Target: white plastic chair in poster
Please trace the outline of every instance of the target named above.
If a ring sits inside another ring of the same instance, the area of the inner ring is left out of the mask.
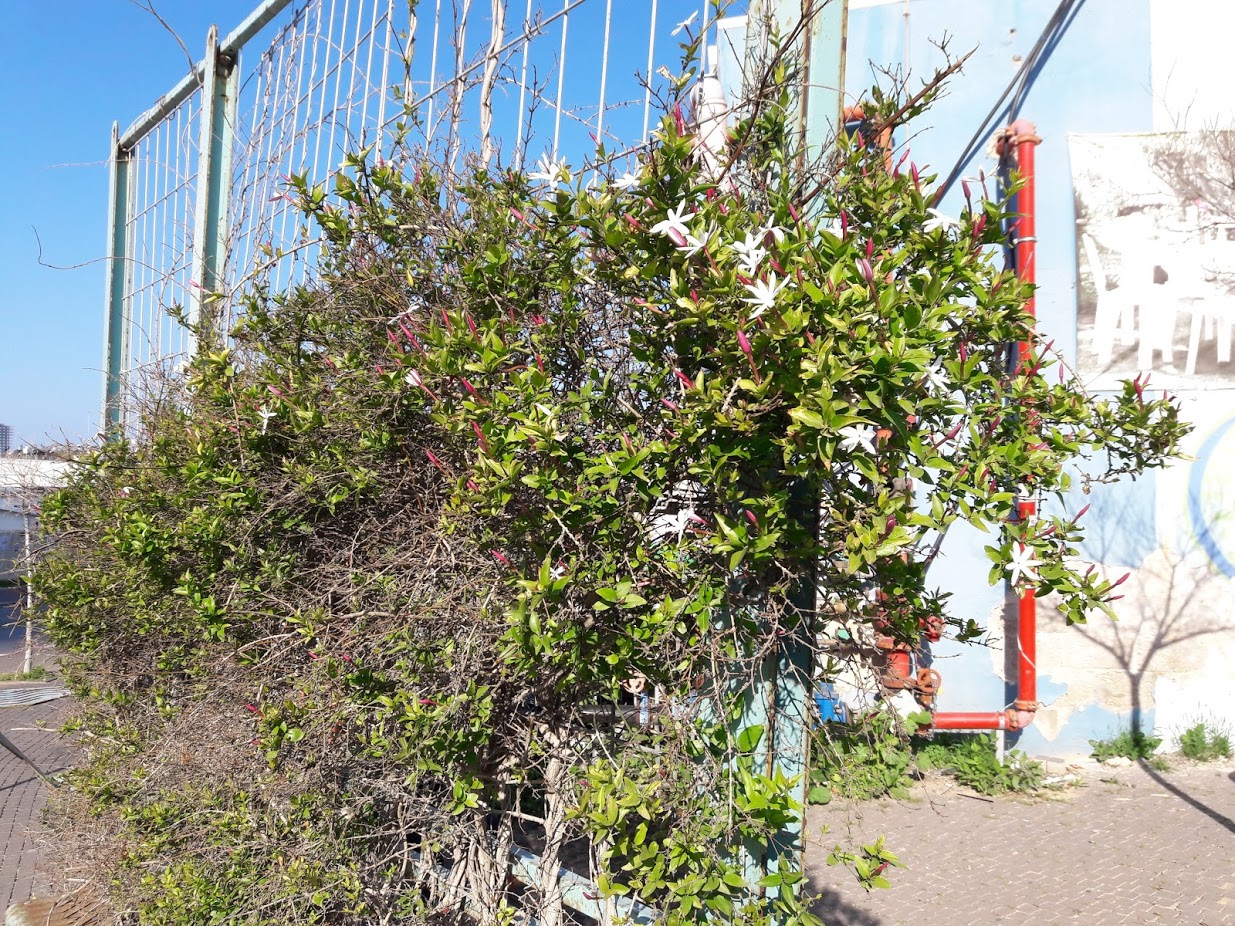
[[[1093,341],[1092,346],[1097,354],[1099,367],[1107,367],[1112,360],[1115,338],[1118,333],[1121,345],[1129,346],[1136,336],[1134,316],[1134,302],[1128,298],[1128,292],[1122,281],[1119,287],[1108,289],[1108,278],[1099,255],[1096,243],[1090,235],[1082,234],[1082,243],[1093,279],[1096,293],[1095,321],[1092,335]]]

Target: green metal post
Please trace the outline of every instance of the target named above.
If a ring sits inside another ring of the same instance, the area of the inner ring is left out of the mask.
[[[824,153],[842,126],[846,53],[848,0],[799,0],[804,18],[808,16],[809,27],[806,32],[804,53],[806,64],[803,82],[803,100],[802,115],[804,139],[808,161]]]
[[[803,167],[808,166],[827,150],[842,123],[847,0],[753,0],[747,31],[747,43],[768,42],[768,34],[759,26],[770,19],[782,36],[788,36],[803,22],[795,50],[799,68],[797,100],[801,115],[801,138],[804,146]],[[765,659],[744,698],[743,715],[734,723],[735,733],[754,724],[766,728],[760,756],[769,772],[775,768],[788,778],[799,778],[796,797],[805,808],[808,788],[814,673],[814,622],[808,619],[784,638],[777,650]],[[799,868],[804,847],[802,819],[787,825],[768,848],[767,858],[749,860],[754,873],[774,872],[782,859]],[[814,572],[803,576],[793,604],[808,618],[817,610]],[[800,498],[799,506],[814,522],[818,498]]]
[[[224,266],[227,255],[228,216],[231,181],[234,132],[237,116],[239,65],[239,51],[225,53],[220,49],[217,27],[212,26],[208,34],[206,53],[203,65],[202,101],[192,261],[188,317],[192,327],[189,344],[192,351],[197,331],[208,333],[211,341],[220,335],[218,312],[221,303],[215,298],[224,285]]]
[[[119,431],[122,421],[124,379],[127,372],[129,348],[131,333],[126,305],[127,255],[127,232],[129,205],[129,179],[131,152],[120,145],[119,124],[114,122],[112,130],[109,173],[108,248],[106,265],[106,306],[104,324],[104,383],[101,430],[108,437]]]

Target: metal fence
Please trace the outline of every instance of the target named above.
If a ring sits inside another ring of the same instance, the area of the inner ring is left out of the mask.
[[[204,310],[230,312],[238,292],[258,278],[277,291],[310,271],[317,255],[284,191],[291,174],[328,184],[344,155],[371,145],[379,153],[397,131],[449,164],[466,155],[519,167],[545,156],[579,162],[603,144],[609,152],[630,151],[655,129],[657,105],[680,61],[682,41],[703,34],[705,64],[741,81],[746,16],[730,14],[746,3],[732,4],[723,18],[710,0],[265,0],[241,25],[223,38],[212,28],[202,62],[123,133],[113,127],[105,356],[104,424],[115,427],[149,378],[164,376],[195,347],[192,330]]]

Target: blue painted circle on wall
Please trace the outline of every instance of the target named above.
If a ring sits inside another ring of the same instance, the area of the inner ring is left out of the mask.
[[[1188,491],[1188,508],[1193,531],[1201,547],[1216,567],[1226,576],[1235,578],[1235,567],[1222,544],[1222,539],[1214,534],[1214,521],[1207,517],[1203,505],[1203,496],[1206,473],[1215,451],[1226,435],[1235,425],[1235,419],[1230,419],[1214,431],[1203,444],[1190,471]]]

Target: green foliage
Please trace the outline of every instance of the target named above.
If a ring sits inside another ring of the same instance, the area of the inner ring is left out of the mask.
[[[0,674],[0,681],[33,681],[42,680],[50,677],[50,674],[45,666],[33,666],[30,671],[26,672],[19,671],[11,673],[4,673]]]
[[[1112,737],[1106,739],[1089,741],[1092,748],[1091,756],[1100,761],[1116,757],[1124,757],[1135,761],[1144,760],[1166,762],[1160,757],[1155,756],[1156,750],[1162,745],[1162,739],[1145,733],[1139,730],[1125,730]]]
[[[1042,764],[1015,750],[1010,750],[1002,763],[997,757],[994,736],[990,734],[962,735],[942,734],[920,746],[916,753],[917,765],[923,772],[936,769],[948,772],[960,783],[982,794],[991,795],[1008,792],[1026,793],[1036,791],[1042,786],[1044,772]]]
[[[68,488],[44,504],[44,524],[61,538],[35,577],[91,743],[63,818],[92,832],[106,881],[141,923],[379,922],[478,905],[477,919],[501,919],[519,898],[506,876],[511,845],[538,844],[551,871],[564,845],[587,845],[604,895],[637,894],[662,906],[666,923],[814,923],[801,872],[777,855],[777,830],[801,818],[801,783],[768,766],[765,730],[743,721],[755,678],[816,629],[800,587],[807,572],[854,618],[909,642],[950,604],[926,581],[943,533],[959,521],[991,533],[992,583],[1023,548],[1036,557],[1036,594],[1053,593],[1071,621],[1108,606],[1115,584],[1074,566],[1081,530],[1073,518],[1012,519],[1018,491],[1062,497],[1074,463],[1097,459],[1096,479],[1137,472],[1170,458],[1186,430],[1172,401],[1146,399],[1132,382],[1116,398],[1095,400],[1065,376],[1031,329],[1027,286],[995,263],[1009,204],[975,199],[952,226],[929,225],[930,178],[886,168],[882,153],[847,138],[815,173],[818,193],[801,183],[786,71],[777,66],[768,96],[734,132],[735,159],[723,181],[706,172],[674,101],[653,143],[633,165],[633,189],[561,170],[552,181],[480,166],[458,175],[407,149],[356,152],[336,175],[333,193],[294,176],[289,191],[326,240],[318,280],[285,293],[251,290],[227,345],[208,346],[144,409],[140,441],[116,437],[86,459]],[[910,761],[884,717],[821,754],[815,793],[896,793]],[[910,100],[875,94],[869,118],[883,125],[920,115],[936,87]],[[624,722],[623,690],[634,679],[657,695],[648,723]],[[877,842],[849,861],[872,888],[894,860]],[[1006,346],[1031,342],[1034,367],[1008,371]],[[435,867],[449,867],[467,900],[443,886]],[[775,858],[755,876],[749,858]]]
[[[1179,736],[1179,751],[1184,757],[1199,761],[1209,761],[1221,758],[1230,758],[1232,754],[1229,735],[1219,730],[1210,730],[1204,722],[1199,722]]]
[[[909,736],[921,722],[929,723],[929,717],[911,717],[903,724],[892,711],[874,711],[859,717],[849,724],[830,723],[821,725],[816,731],[808,796],[813,803],[826,803],[837,797],[852,800],[867,800],[887,795],[900,799],[906,798],[912,781],[910,774],[913,758],[909,745]]]
[[[884,848],[884,837],[880,836],[873,843],[863,845],[855,852],[846,850],[839,846],[833,848],[826,861],[830,865],[845,865],[852,868],[860,884],[868,891],[879,888],[890,888],[893,883],[884,875],[888,869],[894,867],[904,867],[897,856]]]

